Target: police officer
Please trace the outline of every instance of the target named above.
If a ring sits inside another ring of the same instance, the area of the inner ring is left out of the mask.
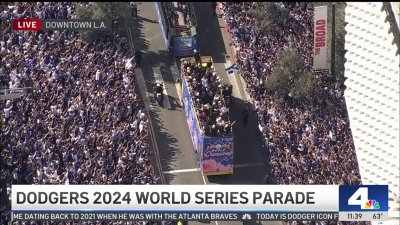
[[[269,184],[270,183],[270,179],[268,173],[265,175],[265,178],[264,182],[265,184]]]
[[[216,2],[212,2],[211,4],[211,8],[213,13],[213,16],[216,16],[216,12],[217,8],[216,10],[217,6],[217,3]]]
[[[249,106],[247,101],[245,104],[245,106],[242,112],[243,118],[243,125],[246,126],[248,122],[248,119],[250,111]]]
[[[139,50],[138,49],[135,53],[135,55],[136,67],[140,67],[141,63],[142,56],[142,52]]]
[[[158,81],[154,87],[153,85],[154,96],[156,99],[156,94],[159,93],[163,93],[163,85],[162,83],[158,83]]]

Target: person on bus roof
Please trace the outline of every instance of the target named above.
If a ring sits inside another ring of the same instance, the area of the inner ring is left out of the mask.
[[[202,64],[201,63],[201,59],[200,54],[195,48],[194,52],[194,56],[196,65]]]
[[[137,6],[137,2],[130,2],[130,6],[132,14],[132,16],[133,18],[137,18],[138,12]]]

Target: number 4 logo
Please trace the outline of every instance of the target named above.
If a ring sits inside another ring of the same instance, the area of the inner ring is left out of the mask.
[[[359,205],[361,209],[380,209],[379,202],[378,202],[374,200],[370,200],[368,197],[368,188],[366,187],[360,187],[348,200],[348,205]]]
[[[368,198],[368,188],[366,187],[360,187],[348,200],[348,205],[358,205],[362,208],[360,209],[366,209],[365,207],[366,203],[369,199]]]

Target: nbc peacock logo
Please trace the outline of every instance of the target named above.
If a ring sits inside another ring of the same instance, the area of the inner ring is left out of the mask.
[[[380,209],[380,207],[379,202],[378,202],[374,200],[368,200],[365,205],[365,209]]]

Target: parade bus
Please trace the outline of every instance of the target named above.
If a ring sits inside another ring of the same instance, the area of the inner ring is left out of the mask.
[[[204,175],[218,175],[233,174],[233,164],[234,142],[234,136],[232,131],[223,135],[219,134],[215,135],[208,135],[201,129],[198,116],[198,113],[193,104],[194,98],[192,98],[190,88],[187,79],[183,62],[189,62],[195,64],[195,57],[187,57],[181,59],[181,89],[183,105],[191,137],[197,156],[199,166]],[[201,57],[202,66],[206,67],[212,65],[212,57],[206,56]]]

